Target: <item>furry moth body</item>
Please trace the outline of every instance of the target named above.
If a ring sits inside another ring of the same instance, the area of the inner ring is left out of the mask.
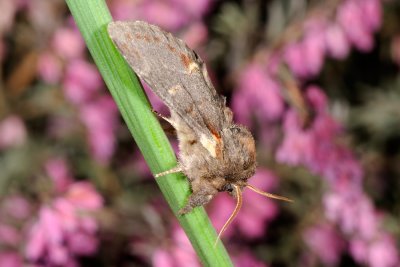
[[[284,200],[289,199],[260,191],[247,183],[249,179],[256,171],[256,152],[254,139],[249,131],[245,127],[234,123],[231,109],[226,106],[225,98],[217,94],[208,76],[205,64],[198,55],[181,40],[162,30],[158,27],[141,21],[119,21],[108,24],[109,35],[128,63],[140,78],[144,80],[169,108],[172,116],[166,119],[176,130],[179,143],[179,164],[176,168],[163,172],[155,177],[175,172],[182,172],[188,177],[192,191],[185,207],[180,210],[181,214],[189,212],[195,207],[207,204],[218,192],[227,191],[237,199],[236,209],[219,234],[221,234],[237,213],[240,208],[242,200],[241,193],[245,186],[268,197]]]

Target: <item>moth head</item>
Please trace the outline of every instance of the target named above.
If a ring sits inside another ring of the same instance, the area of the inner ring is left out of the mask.
[[[224,178],[227,183],[233,183],[242,188],[246,185],[248,179],[254,175],[256,167],[256,151],[254,139],[249,131],[244,126],[238,125],[232,125],[222,131],[223,147],[223,164],[225,168],[224,174]]]

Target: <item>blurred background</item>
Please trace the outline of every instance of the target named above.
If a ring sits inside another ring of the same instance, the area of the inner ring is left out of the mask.
[[[226,96],[237,120],[251,129],[257,141],[259,169],[250,182],[266,191],[290,197],[296,201],[292,204],[269,200],[246,190],[241,212],[225,234],[223,240],[236,266],[361,266],[384,267],[400,266],[399,244],[400,240],[400,1],[391,0],[228,0],[115,0],[107,2],[114,19],[146,20],[172,32],[187,42],[207,62],[210,75],[218,92]],[[159,267],[200,266],[196,255],[162,196],[102,80],[64,2],[60,0],[0,0],[0,67],[0,266],[154,266]],[[222,192],[206,209],[216,229],[220,229],[234,208],[236,201]],[[168,112],[162,103],[149,92],[154,109],[162,113]]]

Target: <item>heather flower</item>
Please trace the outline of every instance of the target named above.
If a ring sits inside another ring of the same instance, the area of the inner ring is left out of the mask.
[[[349,245],[349,251],[354,259],[359,263],[364,264],[366,263],[368,256],[368,245],[366,241],[358,238],[354,238],[350,240]]]
[[[283,58],[286,63],[290,68],[294,75],[298,77],[307,77],[308,73],[308,71],[304,64],[305,57],[304,54],[303,47],[302,43],[289,43],[283,50]]]
[[[252,112],[254,112],[258,118],[262,118],[268,121],[274,121],[280,118],[284,110],[284,105],[282,97],[280,94],[280,86],[278,82],[268,75],[268,74],[263,68],[263,67],[257,64],[252,64],[246,68],[240,78],[238,88],[234,96],[232,105],[238,122],[248,125],[250,125]]]
[[[363,20],[366,26],[368,26],[368,27],[371,32],[375,31],[379,29],[382,23],[382,8],[381,4],[379,0],[358,0],[363,16]]]
[[[369,249],[369,253],[368,262],[371,267],[392,267],[399,266],[400,261],[398,252],[395,241],[388,235],[384,235],[370,245]]]
[[[159,248],[154,251],[152,258],[152,265],[156,267],[170,267],[168,266],[179,267],[184,266],[199,267],[201,266],[193,249],[184,231],[180,227],[174,226],[171,243],[168,244],[168,248]]]
[[[177,0],[171,0],[170,2],[184,10],[184,12],[188,14],[191,17],[200,18],[200,17],[205,15],[209,10],[214,1],[212,0],[197,0],[193,1]]]
[[[72,182],[72,177],[66,163],[63,159],[51,159],[46,162],[45,167],[46,171],[48,175],[52,180],[53,181],[54,191],[59,193],[64,192],[65,192]]]
[[[16,252],[12,251],[0,251],[0,266],[9,267],[22,267],[26,265],[23,265],[23,260],[20,255]]]
[[[0,33],[1,35],[8,31],[9,31],[12,26],[14,19],[14,17],[18,7],[17,1],[0,1],[0,10],[2,10],[2,15],[0,19]]]
[[[152,266],[157,267],[175,267],[174,259],[173,258],[169,252],[169,251],[162,249],[158,249],[153,253],[152,260]]]
[[[279,148],[276,153],[276,159],[280,162],[285,163],[289,165],[298,165],[310,160],[312,157],[313,143],[312,136],[309,130],[303,131],[301,127],[300,119],[294,110],[289,110],[286,114],[284,120],[284,129],[285,133],[284,138]]]
[[[19,220],[23,220],[27,218],[31,215],[32,209],[32,208],[28,200],[21,196],[17,195],[11,195],[2,201],[1,206],[1,217],[5,217]]]
[[[38,60],[38,73],[41,78],[46,82],[49,83],[54,84],[60,81],[62,74],[62,65],[60,59],[57,57],[52,53],[48,52],[43,52],[45,53],[41,54]]]
[[[114,133],[117,126],[117,107],[110,96],[104,96],[95,100],[80,107],[80,116],[82,121],[88,130],[88,138],[91,150],[95,158],[102,163],[106,163],[110,160],[115,148],[115,137]]]
[[[0,222],[0,245],[15,246],[20,242],[21,237],[17,229],[14,227],[8,224],[4,224]]]
[[[56,31],[52,41],[52,46],[55,52],[62,58],[67,59],[71,59],[80,57],[84,53],[85,45],[81,35],[77,30],[69,28],[61,28]]]
[[[321,21],[311,21],[319,26],[310,25],[311,29],[308,30],[303,38],[301,45],[304,53],[302,58],[303,64],[303,68],[305,68],[307,72],[307,76],[314,76],[318,74],[321,70],[323,66],[324,62],[325,54],[326,50],[325,41],[325,28],[322,26],[320,26]]]
[[[70,61],[67,67],[63,83],[64,87],[64,92],[68,99],[72,102],[76,104],[81,104],[89,100],[93,97],[95,93],[99,91],[103,84],[100,76],[95,66],[81,59],[77,59]]]
[[[1,122],[0,120],[0,150],[5,149],[11,147],[20,145],[24,143],[27,137],[27,132],[23,121],[18,116],[14,115],[10,115],[2,120]]]
[[[366,24],[365,19],[366,14],[364,14],[359,2],[363,1],[353,0],[348,0],[339,6],[337,13],[337,20],[338,22],[344,30],[347,36],[351,41],[359,50],[364,51],[370,51],[373,46],[373,38],[370,25]],[[375,23],[371,21],[371,25]]]
[[[190,19],[190,16],[182,11],[178,6],[173,4],[168,1],[156,1],[148,1],[143,4],[140,8],[141,12],[140,14],[140,18],[145,20],[150,23],[155,24],[161,27],[166,30],[171,31],[175,31],[187,24]]]
[[[56,198],[51,203],[43,205],[40,209],[37,221],[29,228],[28,239],[25,249],[25,254],[29,261],[43,261],[50,265],[61,265],[76,264],[75,256],[92,255],[97,249],[98,241],[95,235],[97,228],[97,224],[94,220],[90,218],[90,213],[94,212],[102,207],[102,198],[95,190],[92,185],[86,182],[76,182],[69,187],[64,195]]]
[[[208,37],[208,31],[204,23],[200,22],[196,22],[192,24],[191,24],[182,37],[182,38],[189,47],[194,48],[198,47],[206,41]]]
[[[140,14],[140,10],[138,10],[138,2],[134,1],[126,0],[115,0],[111,2],[110,1],[109,6],[111,13],[115,19],[116,20],[129,20],[137,17],[137,14]]]
[[[341,237],[337,232],[332,225],[328,224],[321,224],[319,225],[315,225],[307,229],[303,234],[303,239],[306,244],[310,247],[313,252],[317,254],[317,255],[325,265],[334,266],[339,262],[341,255],[345,247],[345,243]]]
[[[343,29],[337,24],[335,23],[328,26],[325,32],[325,43],[327,51],[332,58],[339,59],[343,59],[347,57],[350,51],[350,45],[348,40],[345,34]]]

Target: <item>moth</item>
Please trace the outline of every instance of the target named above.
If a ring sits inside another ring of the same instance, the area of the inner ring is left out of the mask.
[[[194,207],[206,205],[218,192],[228,191],[237,201],[235,209],[219,233],[219,238],[240,210],[242,203],[242,189],[248,188],[264,196],[285,201],[292,201],[290,199],[261,191],[248,183],[249,178],[254,175],[256,168],[256,151],[254,138],[248,129],[233,122],[233,114],[230,108],[226,106],[226,99],[218,94],[212,84],[207,72],[206,66],[200,57],[181,40],[164,31],[157,26],[141,21],[116,21],[108,24],[108,33],[115,45],[138,76],[147,83],[154,92],[167,106],[170,110],[171,116],[165,119],[175,128],[179,142],[179,158],[177,167],[155,175],[158,177],[177,172],[183,172],[189,180],[192,192],[188,199],[187,204],[180,210],[180,214],[189,213]]]

